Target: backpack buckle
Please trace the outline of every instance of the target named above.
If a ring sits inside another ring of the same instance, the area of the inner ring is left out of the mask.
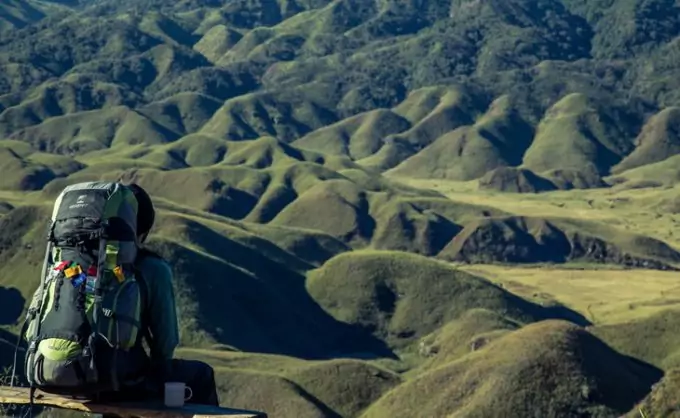
[[[125,274],[124,274],[122,266],[118,265],[113,269],[113,271],[115,276],[119,283],[122,283],[125,279]]]

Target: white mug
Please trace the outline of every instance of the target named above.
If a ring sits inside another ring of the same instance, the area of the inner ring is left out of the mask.
[[[193,395],[191,388],[187,386],[182,382],[166,382],[165,385],[164,398],[164,402],[165,406],[170,407],[182,407],[185,401],[190,400]],[[188,396],[185,395],[188,390]]]

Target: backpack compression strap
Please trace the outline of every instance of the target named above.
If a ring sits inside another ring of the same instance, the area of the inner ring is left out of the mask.
[[[13,364],[13,370],[11,380],[11,387],[13,387],[15,381],[18,350],[22,338],[26,332],[31,321],[35,320],[37,321],[34,332],[31,333],[28,348],[26,354],[26,359],[37,351],[36,339],[39,335],[40,331],[40,320],[42,313],[42,303],[39,303],[37,308],[28,310],[27,316],[20,332],[17,338],[17,342],[15,349]],[[47,268],[49,263],[54,241],[54,222],[51,222],[48,231],[47,243],[41,274],[40,291],[44,293],[47,273]],[[30,361],[26,377],[30,384],[29,400],[30,416],[33,417],[34,399],[36,389],[34,377],[35,369],[32,361]]]
[[[144,257],[152,256],[161,257],[144,248],[140,248],[137,259],[133,267],[135,275],[138,279],[139,287],[142,299],[142,309],[141,328],[143,333],[143,337],[146,339],[148,344],[152,344],[151,335],[149,329],[150,322],[149,305],[149,293],[148,284],[138,264]]]

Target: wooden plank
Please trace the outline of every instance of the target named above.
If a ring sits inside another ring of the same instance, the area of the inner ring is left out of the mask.
[[[267,418],[266,414],[261,412],[242,410],[205,405],[187,404],[181,408],[170,408],[157,401],[143,402],[127,402],[104,404],[98,404],[91,401],[81,400],[36,391],[34,404],[78,411],[89,412],[97,414],[114,415],[123,418],[206,418]],[[0,404],[30,404],[29,394],[29,388],[0,386]]]

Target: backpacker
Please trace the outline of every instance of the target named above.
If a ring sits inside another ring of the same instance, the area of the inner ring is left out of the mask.
[[[125,366],[125,354],[137,344],[141,326],[142,290],[134,274],[134,263],[138,252],[137,231],[137,202],[131,190],[118,182],[86,182],[66,187],[56,200],[52,213],[40,285],[34,295],[27,317],[26,339],[28,343],[25,365],[25,373],[33,391],[37,388],[47,392],[91,398],[100,392],[119,390],[120,369]]]

